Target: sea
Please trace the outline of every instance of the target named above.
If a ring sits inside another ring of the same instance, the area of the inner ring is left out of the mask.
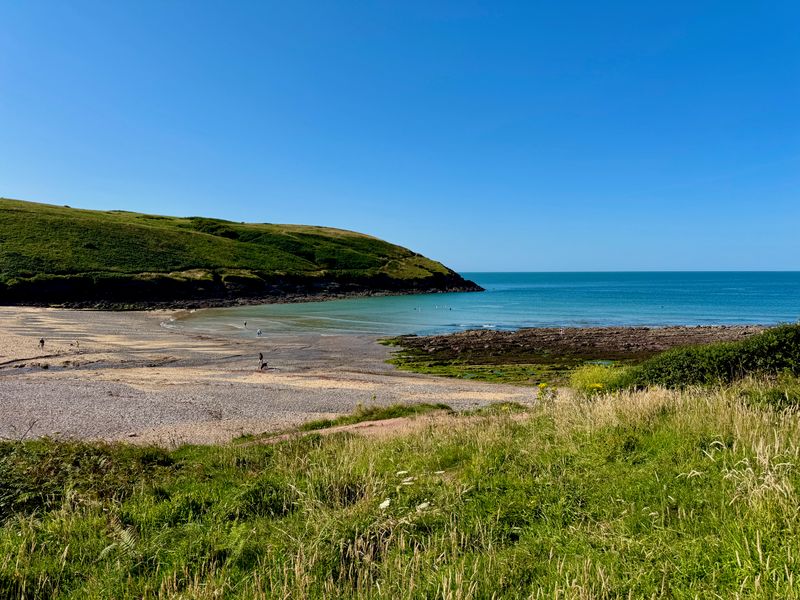
[[[364,334],[381,336],[446,333],[469,329],[513,330],[528,327],[663,326],[674,325],[771,324],[797,322],[800,318],[800,272],[473,272],[461,274],[485,288],[486,292],[432,294],[357,298],[331,301],[260,305],[198,310],[169,323],[169,327],[214,333],[248,336],[275,333]]]

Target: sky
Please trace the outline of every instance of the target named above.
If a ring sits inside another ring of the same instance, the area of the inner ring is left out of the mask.
[[[110,2],[0,0],[0,196],[83,208],[118,209],[183,216],[204,215],[240,221],[326,225],[365,232],[402,245],[464,271],[725,270],[800,270],[800,1],[533,1],[272,2],[145,0]]]

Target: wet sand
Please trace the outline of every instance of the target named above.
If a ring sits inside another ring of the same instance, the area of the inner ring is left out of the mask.
[[[392,350],[377,343],[373,336],[272,335],[263,337],[221,337],[180,332],[161,326],[171,317],[168,311],[138,312],[112,312],[10,307],[0,307],[0,439],[43,437],[114,440],[167,445],[225,442],[242,434],[280,431],[306,421],[350,412],[359,404],[387,405],[399,402],[444,402],[459,411],[501,401],[531,402],[535,392],[529,388],[487,384],[399,372],[385,362]],[[258,352],[262,352],[270,368],[262,372],[258,368]],[[37,341],[44,336],[46,346],[40,351]]]

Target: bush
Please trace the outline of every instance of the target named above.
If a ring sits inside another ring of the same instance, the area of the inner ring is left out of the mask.
[[[580,367],[571,373],[570,378],[570,385],[577,390],[587,395],[595,394],[617,389],[621,388],[621,384],[628,368],[610,365],[589,364]]]
[[[625,387],[639,388],[656,385],[675,388],[680,388],[692,385],[708,385],[729,383],[749,375],[777,375],[784,372],[796,375],[800,374],[800,325],[792,324],[770,329],[742,341],[710,344],[702,346],[672,349],[658,355],[629,370],[620,383]]]

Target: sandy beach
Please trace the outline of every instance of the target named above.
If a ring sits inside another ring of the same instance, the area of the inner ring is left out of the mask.
[[[15,439],[44,436],[177,445],[185,443],[220,443],[243,434],[279,431],[306,421],[350,412],[359,404],[387,405],[399,402],[445,402],[458,411],[500,401],[531,402],[534,392],[529,388],[493,385],[400,372],[385,362],[391,351],[369,336],[280,335],[250,339],[181,333],[161,325],[171,317],[171,312],[113,312],[11,307],[0,307],[0,438]],[[258,370],[259,351],[269,363],[269,370]],[[45,338],[45,349],[39,349],[39,338]]]

